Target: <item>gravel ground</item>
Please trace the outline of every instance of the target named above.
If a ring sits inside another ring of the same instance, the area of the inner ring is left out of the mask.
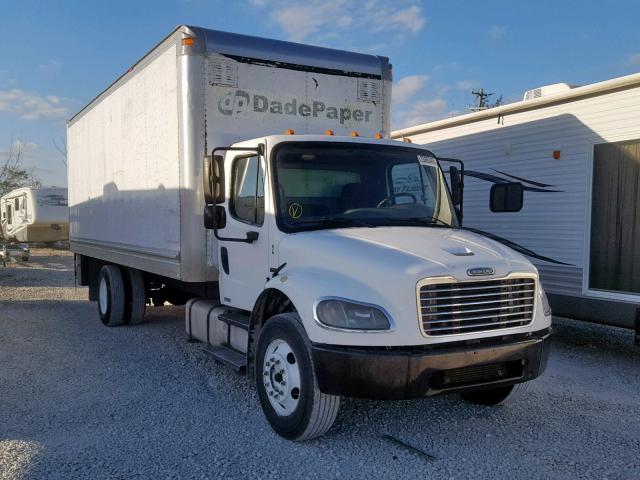
[[[35,250],[29,263],[12,263],[0,271],[0,479],[161,478],[561,478],[640,479],[640,347],[632,346],[632,332],[557,318],[555,344],[546,375],[535,381],[527,397],[508,407],[491,408],[468,405],[453,396],[402,402],[344,401],[336,426],[323,438],[302,444],[290,443],[272,433],[261,411],[251,382],[209,359],[198,344],[186,343],[181,307],[149,308],[149,321],[141,326],[107,329],[97,320],[96,305],[86,301],[86,289],[73,287],[72,257],[65,251]]]

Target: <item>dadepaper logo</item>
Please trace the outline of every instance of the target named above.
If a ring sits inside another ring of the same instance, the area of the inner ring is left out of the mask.
[[[324,118],[337,121],[341,124],[348,122],[361,122],[370,123],[374,111],[344,106],[340,107],[328,105],[321,101],[313,101],[309,104],[294,98],[287,101],[273,100],[264,95],[256,94],[251,95],[243,90],[237,90],[228,93],[221,97],[218,103],[218,111],[222,114],[228,116],[240,115],[252,113],[266,113],[278,115],[285,115],[315,118]]]

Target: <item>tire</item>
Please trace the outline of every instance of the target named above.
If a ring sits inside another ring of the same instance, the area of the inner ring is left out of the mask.
[[[296,441],[308,440],[324,435],[334,423],[340,406],[340,397],[322,393],[319,389],[313,366],[310,342],[303,328],[298,315],[293,312],[273,316],[262,329],[259,335],[255,360],[255,378],[257,391],[263,411],[273,430],[282,437]]]
[[[513,385],[487,390],[476,391],[474,392],[462,393],[461,396],[467,402],[486,406],[507,405],[517,400],[526,393],[530,386],[530,382],[526,382]]]
[[[132,269],[124,269],[123,276],[125,287],[125,301],[123,321],[125,325],[133,325],[141,323],[144,319],[146,304],[146,291],[143,273],[138,270]]]
[[[123,325],[124,321],[125,293],[124,284],[121,271],[116,265],[104,265],[100,270],[98,277],[98,313],[103,324],[110,327]]]

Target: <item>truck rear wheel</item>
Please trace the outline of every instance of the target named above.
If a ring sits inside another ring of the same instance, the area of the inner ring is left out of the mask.
[[[100,270],[98,277],[98,309],[100,318],[103,324],[107,326],[118,326],[124,324],[124,315],[125,297],[124,284],[121,271],[116,265],[104,265]]]
[[[123,273],[125,288],[124,324],[129,325],[140,324],[144,319],[146,304],[146,292],[144,279],[144,275],[139,270],[131,269],[125,269]]]
[[[488,406],[503,405],[513,402],[522,396],[528,389],[530,385],[530,382],[525,382],[514,385],[492,389],[466,393],[462,393],[461,396],[465,401],[476,404]]]
[[[298,441],[307,440],[324,435],[334,423],[340,406],[340,397],[322,393],[318,387],[311,356],[311,345],[297,314],[285,313],[276,316],[269,320],[260,333],[257,346],[255,370],[256,387],[263,411],[274,431],[285,438]]]

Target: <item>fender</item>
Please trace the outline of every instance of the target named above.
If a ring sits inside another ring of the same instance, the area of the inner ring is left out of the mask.
[[[330,343],[336,334],[322,327],[314,318],[313,306],[320,299],[324,297],[338,297],[356,301],[378,305],[385,309],[391,308],[393,305],[386,305],[386,300],[382,292],[373,289],[357,279],[332,270],[310,267],[293,267],[286,267],[275,277],[269,280],[265,286],[265,291],[271,289],[276,290],[287,296],[295,307],[310,340],[314,343]]]

